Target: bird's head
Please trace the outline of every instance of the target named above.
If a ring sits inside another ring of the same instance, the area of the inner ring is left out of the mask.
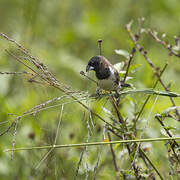
[[[86,72],[94,70],[96,72],[97,72],[100,66],[101,56],[96,56],[92,57],[89,61],[87,66],[86,67]]]

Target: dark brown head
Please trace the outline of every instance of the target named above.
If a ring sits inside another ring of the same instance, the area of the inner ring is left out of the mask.
[[[86,72],[93,70],[95,71],[95,72],[99,69],[101,60],[101,56],[96,56],[92,57],[89,61],[87,66],[86,67]]]
[[[109,66],[111,66],[111,65],[105,57],[101,56],[96,56],[92,57],[89,61],[87,66],[86,67],[86,72],[93,70],[96,72],[96,76],[99,80],[108,78],[110,75],[110,71]]]

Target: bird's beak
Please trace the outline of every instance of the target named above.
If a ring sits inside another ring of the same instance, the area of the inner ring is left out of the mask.
[[[93,70],[94,70],[94,67],[89,65],[87,65],[86,68],[86,72]]]

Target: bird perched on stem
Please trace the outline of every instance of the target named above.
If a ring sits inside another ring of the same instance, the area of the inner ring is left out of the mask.
[[[87,66],[86,67],[86,72],[91,71],[95,71],[97,79],[98,79],[98,86],[96,90],[96,94],[98,95],[99,94],[99,90],[102,89],[110,91],[115,91],[117,98],[119,95],[118,90],[122,88],[123,87],[127,87],[131,86],[129,84],[125,84],[124,81],[121,81],[120,78],[119,74],[117,70],[105,57],[101,55],[102,54],[101,45],[102,41],[101,38],[98,42],[100,52],[100,55],[99,56],[95,56],[90,59]]]
[[[86,67],[86,72],[93,71],[91,70],[95,71],[97,79],[98,79],[98,86],[96,90],[96,94],[99,94],[99,90],[102,89],[110,91],[115,91],[117,96],[118,94],[118,90],[123,87],[128,87],[131,85],[127,84],[126,84],[121,81],[120,82],[120,77],[118,72],[110,62],[103,56],[93,56],[89,61],[87,66]]]

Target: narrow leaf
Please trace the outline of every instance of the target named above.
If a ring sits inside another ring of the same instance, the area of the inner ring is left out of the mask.
[[[119,50],[115,50],[115,53],[119,55],[121,55],[128,59],[129,59],[129,52],[125,50],[121,49]]]

